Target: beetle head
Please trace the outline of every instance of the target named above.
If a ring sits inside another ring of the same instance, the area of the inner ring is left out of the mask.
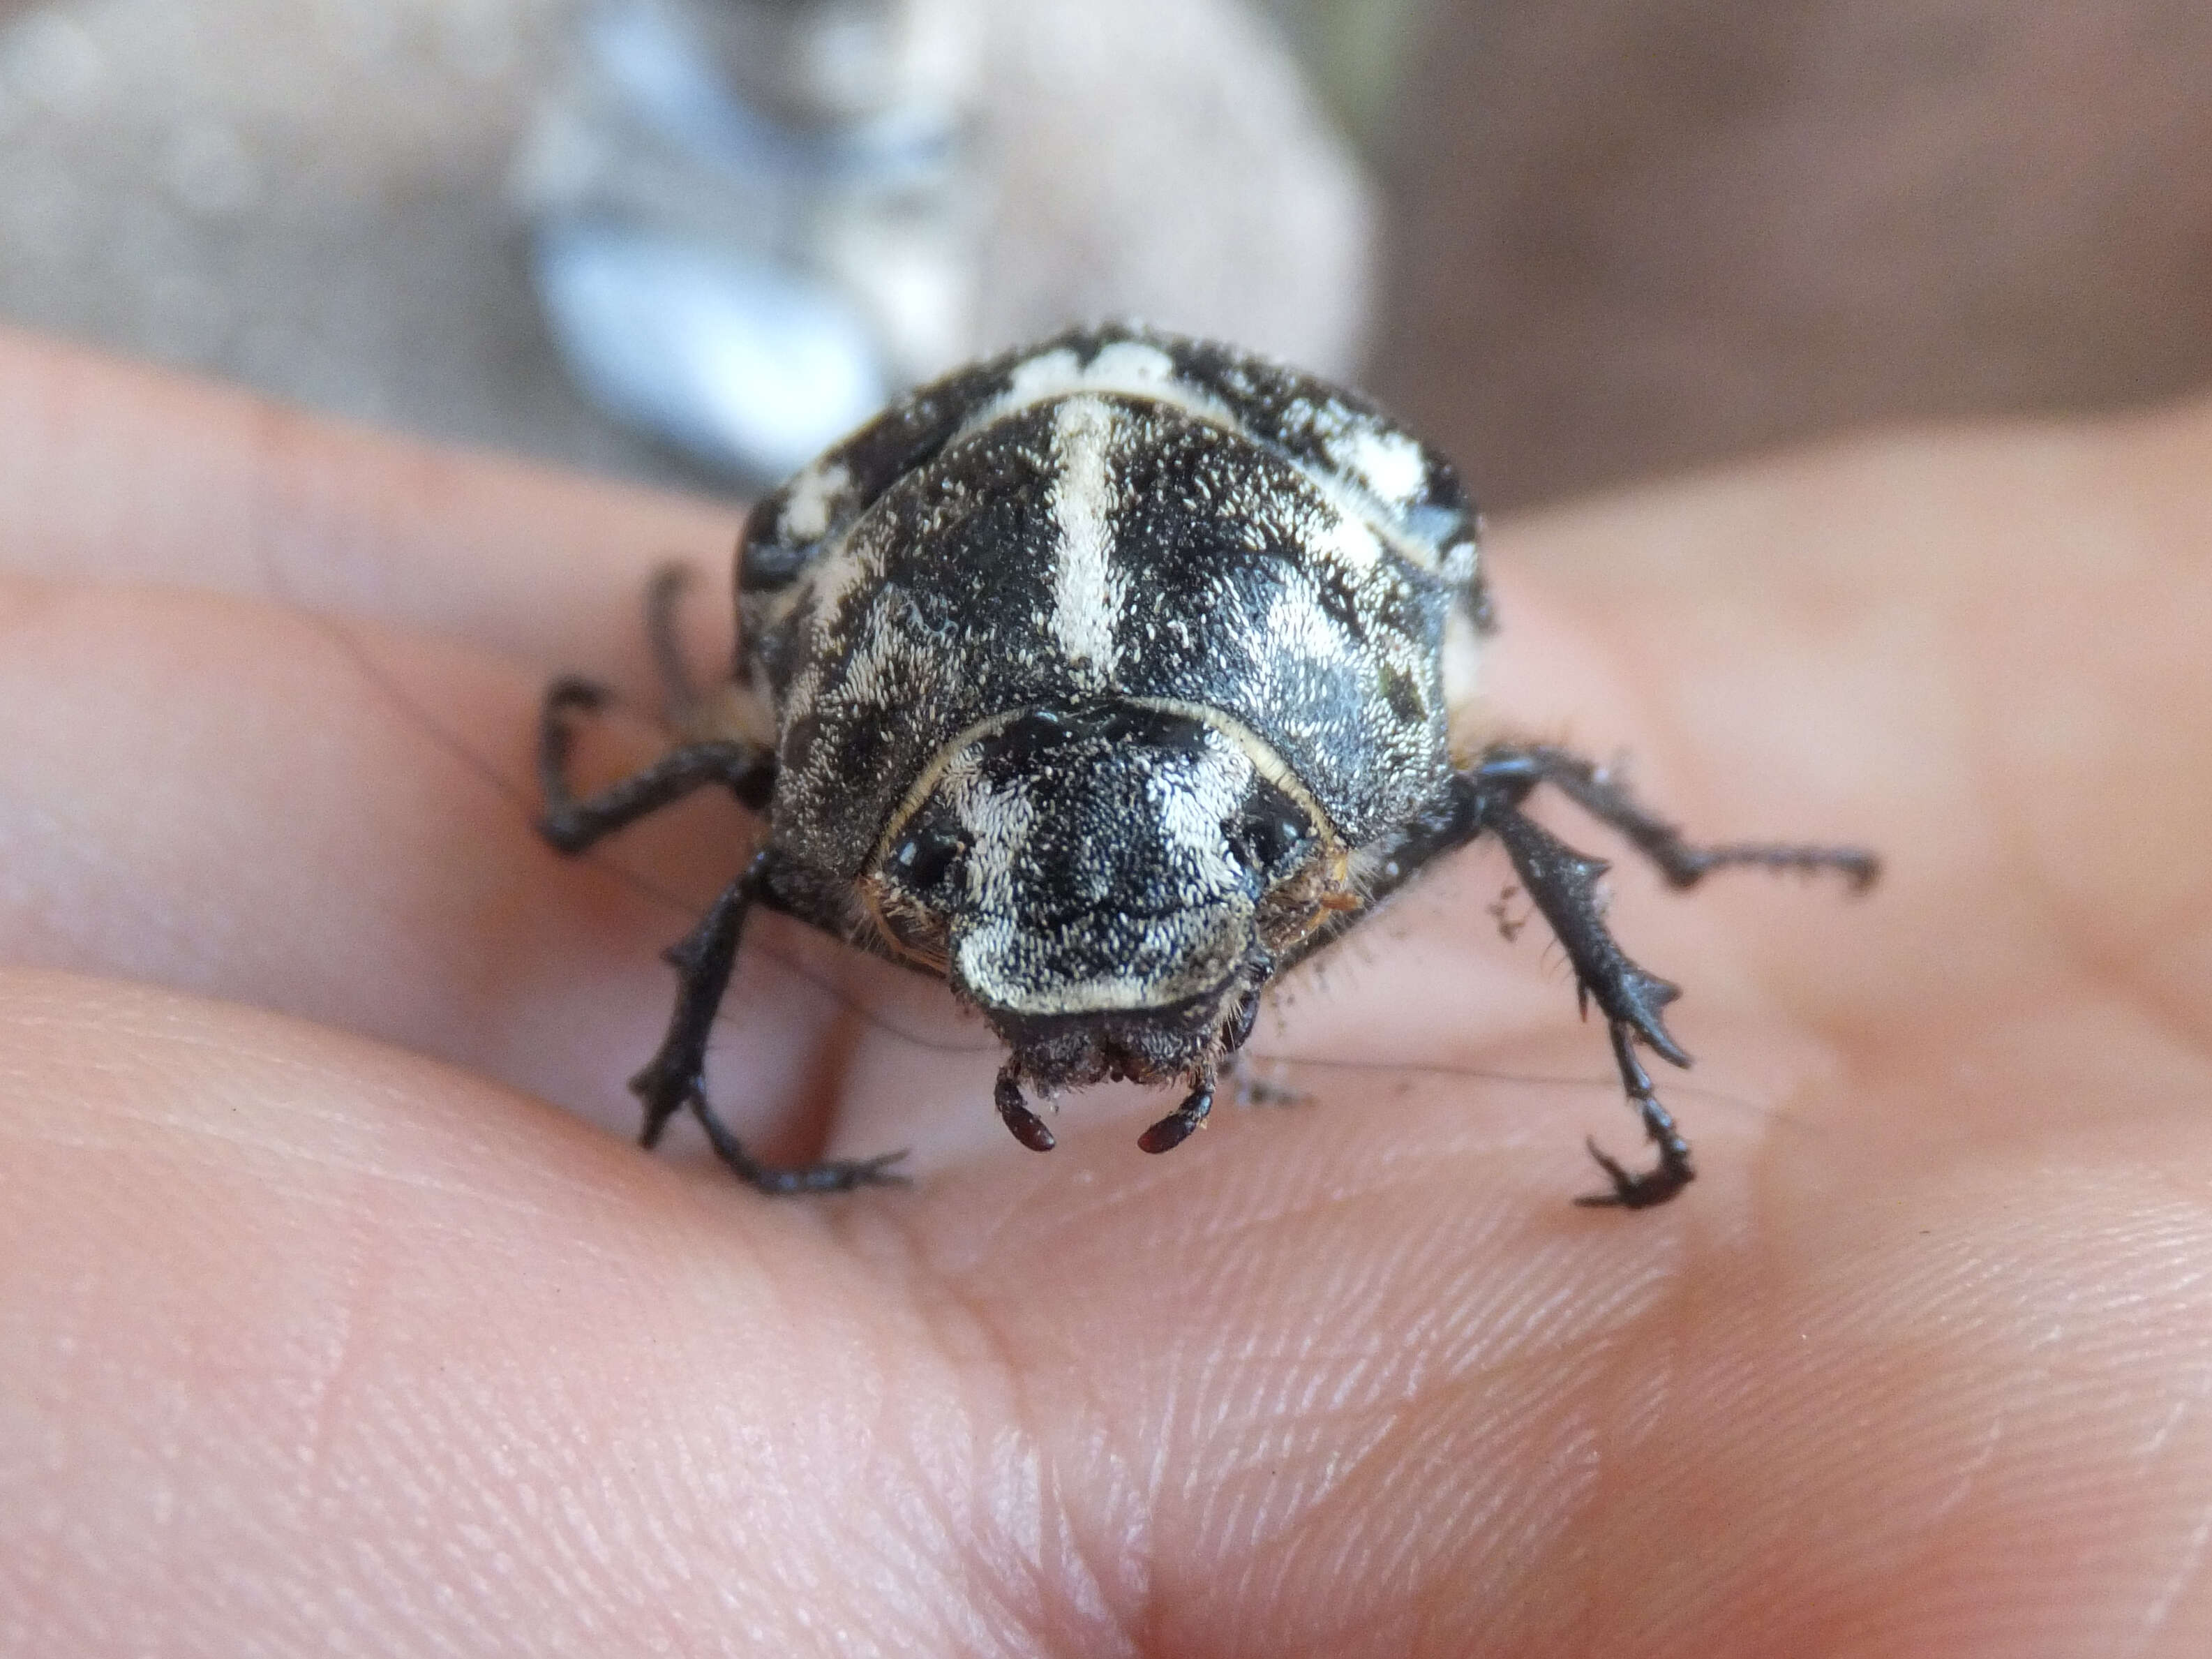
[[[876,876],[900,933],[931,934],[954,989],[982,1012],[1011,1048],[1021,1073],[1047,1090],[1121,1077],[1147,1083],[1199,1071],[1222,1051],[1227,1030],[1272,968],[1267,899],[1314,861],[1320,839],[1310,814],[1260,773],[1239,741],[1204,720],[1178,713],[1118,702],[1073,712],[1033,711],[967,744],[951,757],[929,795],[889,839]]]

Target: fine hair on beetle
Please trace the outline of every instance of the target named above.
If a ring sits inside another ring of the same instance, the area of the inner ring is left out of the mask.
[[[670,956],[679,982],[663,1043],[633,1080],[648,1146],[686,1109],[737,1176],[765,1193],[828,1192],[897,1179],[897,1155],[780,1168],[757,1161],[714,1112],[704,1084],[707,1043],[751,910],[766,907],[948,984],[1005,1046],[992,1102],[1018,1141],[1043,1152],[1055,1138],[1031,1102],[1113,1079],[1176,1089],[1178,1103],[1139,1138],[1145,1152],[1168,1152],[1203,1124],[1278,976],[1352,931],[1437,857],[1494,836],[1605,1025],[1619,1081],[1656,1155],[1639,1171],[1590,1146],[1608,1184],[1582,1203],[1643,1209],[1674,1197],[1695,1175],[1688,1145],[1657,1096],[1641,1052],[1688,1066],[1662,1016],[1679,989],[1632,961],[1606,925],[1597,883],[1605,868],[1527,815],[1529,795],[1548,787],[1622,837],[1680,889],[1725,866],[1838,872],[1863,890],[1878,870],[1863,850],[1754,842],[1696,846],[1596,763],[1558,745],[1514,742],[1483,726],[1474,699],[1492,615],[1474,513],[1451,464],[1360,396],[1232,347],[1123,325],[1081,329],[960,370],[902,398],[754,507],[736,561],[739,645],[731,675],[708,692],[696,689],[676,643],[677,577],[654,582],[647,614],[678,743],[643,771],[581,799],[568,779],[574,723],[607,705],[603,686],[569,676],[548,688],[539,730],[544,838],[572,854],[702,787],[724,788],[762,821],[751,857]]]

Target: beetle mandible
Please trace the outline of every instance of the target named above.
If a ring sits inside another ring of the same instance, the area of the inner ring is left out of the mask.
[[[1139,1143],[1164,1153],[1202,1124],[1271,981],[1346,933],[1435,858],[1486,834],[1496,836],[1606,1024],[1622,1085],[1658,1156],[1636,1172],[1591,1146],[1609,1187],[1578,1201],[1641,1209],[1671,1199],[1694,1176],[1689,1146],[1657,1097],[1638,1048],[1687,1066],[1662,1015],[1679,989],[1632,962],[1605,926],[1596,883],[1606,865],[1571,848],[1522,811],[1531,791],[1549,784],[1624,836],[1682,889],[1723,865],[1838,871],[1863,888],[1878,867],[1862,850],[1760,844],[1696,847],[1595,764],[1565,750],[1457,729],[1492,621],[1478,555],[1478,519],[1450,464],[1360,397],[1251,354],[1132,325],[1087,328],[967,368],[905,397],[756,505],[738,555],[738,663],[719,700],[690,692],[673,641],[674,580],[657,582],[648,615],[683,741],[644,771],[586,799],[568,781],[572,721],[610,694],[574,677],[548,689],[540,732],[544,837],[570,854],[702,787],[721,786],[766,819],[757,853],[671,955],[681,987],[663,1044],[634,1080],[648,1147],[688,1108],[736,1175],[767,1193],[839,1190],[898,1178],[890,1157],[781,1169],[756,1161],[716,1115],[704,1092],[705,1048],[750,910],[763,905],[947,981],[1006,1043],[994,1105],[1022,1145],[1049,1151],[1054,1137],[1029,1101],[1113,1078],[1181,1086],[1183,1097]]]

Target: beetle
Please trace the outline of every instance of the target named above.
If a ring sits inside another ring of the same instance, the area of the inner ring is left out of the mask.
[[[1604,1021],[1623,1090],[1657,1157],[1634,1172],[1590,1143],[1608,1186],[1577,1201],[1639,1210],[1673,1199],[1695,1174],[1688,1144],[1658,1098],[1638,1049],[1688,1066],[1662,1015],[1679,989],[1631,961],[1605,925],[1597,882],[1607,866],[1571,848],[1523,811],[1531,792],[1547,784],[1624,836],[1680,889],[1727,865],[1837,872],[1863,889],[1878,865],[1860,849],[1766,844],[1694,846],[1596,764],[1557,746],[1496,740],[1467,714],[1492,615],[1474,509],[1451,464],[1360,396],[1231,346],[1119,324],[1078,330],[961,370],[908,395],[756,504],[736,562],[740,643],[732,677],[710,698],[692,690],[674,641],[675,577],[655,582],[647,617],[681,741],[644,771],[586,799],[569,782],[574,721],[608,703],[605,687],[572,676],[550,686],[539,727],[544,838],[570,854],[699,787],[721,787],[766,820],[755,855],[670,956],[680,988],[662,1046],[634,1080],[647,1147],[688,1108],[735,1175],[766,1193],[834,1191],[898,1179],[893,1156],[781,1169],[757,1162],[716,1115],[704,1091],[705,1048],[750,910],[763,906],[946,981],[1006,1044],[994,1103],[1018,1142],[1047,1152],[1055,1138],[1029,1102],[1110,1079],[1182,1087],[1181,1103],[1143,1133],[1144,1151],[1167,1152],[1201,1125],[1273,979],[1348,932],[1435,859],[1486,834],[1496,837]]]

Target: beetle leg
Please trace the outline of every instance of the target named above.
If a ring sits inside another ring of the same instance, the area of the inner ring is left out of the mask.
[[[1516,805],[1540,781],[1551,783],[1589,813],[1622,835],[1657,866],[1668,882],[1678,889],[1690,888],[1714,869],[1734,865],[1809,872],[1832,870],[1843,874],[1855,892],[1871,887],[1880,871],[1879,859],[1863,849],[1754,842],[1700,846],[1685,840],[1678,826],[1656,815],[1606,769],[1571,751],[1550,745],[1492,749],[1473,769],[1477,783],[1515,793]]]
[[[705,1097],[705,1057],[712,1025],[728,985],[748,912],[761,893],[769,861],[764,852],[716,900],[690,934],[665,954],[680,976],[678,999],[661,1048],[629,1085],[646,1109],[639,1142],[648,1149],[657,1144],[672,1117],[688,1107],[698,1120],[717,1155],[742,1181],[764,1193],[776,1194],[842,1191],[866,1184],[895,1184],[903,1179],[890,1169],[903,1152],[865,1160],[826,1162],[799,1167],[769,1166],[754,1159],[711,1108]]]
[[[647,629],[648,644],[661,684],[665,722],[678,731],[689,727],[702,701],[682,649],[678,618],[681,598],[693,580],[694,571],[682,563],[669,563],[656,569],[647,588]]]
[[[572,712],[597,712],[611,702],[611,693],[593,682],[568,676],[556,681],[547,690],[541,715],[538,769],[547,808],[538,826],[540,834],[561,853],[579,854],[608,835],[708,785],[722,784],[744,805],[757,811],[765,805],[776,774],[774,757],[750,744],[726,740],[687,744],[672,750],[640,772],[586,799],[575,798],[566,776],[573,744]]]
[[[1260,1006],[1260,987],[1255,985],[1246,992],[1224,1029],[1223,1038],[1223,1054],[1231,1058],[1241,1051],[1251,1036],[1255,1025]]]
[[[1019,1085],[1017,1063],[1010,1058],[999,1073],[994,1087],[994,1103],[1004,1123],[1019,1142],[1034,1152],[1049,1152],[1056,1146],[1056,1138],[1048,1126],[1024,1102]]]
[[[1688,1066],[1690,1059],[1665,1029],[1662,1010],[1680,994],[1678,988],[1640,968],[1623,952],[1604,924],[1596,882],[1610,866],[1566,845],[1505,797],[1477,795],[1476,808],[1481,824],[1502,841],[1530,898],[1546,917],[1576,970],[1579,994],[1585,1003],[1594,999],[1608,1020],[1626,1024],[1650,1047],[1676,1066]]]
[[[1210,1072],[1200,1079],[1192,1091],[1175,1111],[1152,1125],[1139,1139],[1139,1148],[1149,1153],[1164,1153],[1178,1146],[1205,1122],[1213,1105],[1217,1080]]]
[[[1656,1097],[1650,1077],[1634,1050],[1638,1039],[1674,1065],[1686,1067],[1692,1060],[1664,1026],[1662,1009],[1680,994],[1679,988],[1644,970],[1624,953],[1604,925],[1595,883],[1608,866],[1568,846],[1519,810],[1526,789],[1483,790],[1479,770],[1468,779],[1474,818],[1500,838],[1531,901],[1542,912],[1570,959],[1583,1006],[1594,1000],[1606,1018],[1625,1092],[1661,1154],[1653,1170],[1632,1174],[1592,1144],[1590,1151],[1613,1182],[1613,1191],[1577,1201],[1632,1208],[1650,1207],[1673,1198],[1694,1176],[1688,1145]]]
[[[1656,1098],[1650,1076],[1634,1050],[1632,1029],[1623,1022],[1609,1021],[1609,1035],[1626,1093],[1638,1111],[1648,1137],[1658,1149],[1661,1161],[1650,1171],[1632,1172],[1589,1139],[1588,1151],[1611,1179],[1610,1191],[1579,1195],[1575,1203],[1588,1207],[1648,1208],[1670,1200],[1695,1176],[1688,1145],[1669,1114]]]

